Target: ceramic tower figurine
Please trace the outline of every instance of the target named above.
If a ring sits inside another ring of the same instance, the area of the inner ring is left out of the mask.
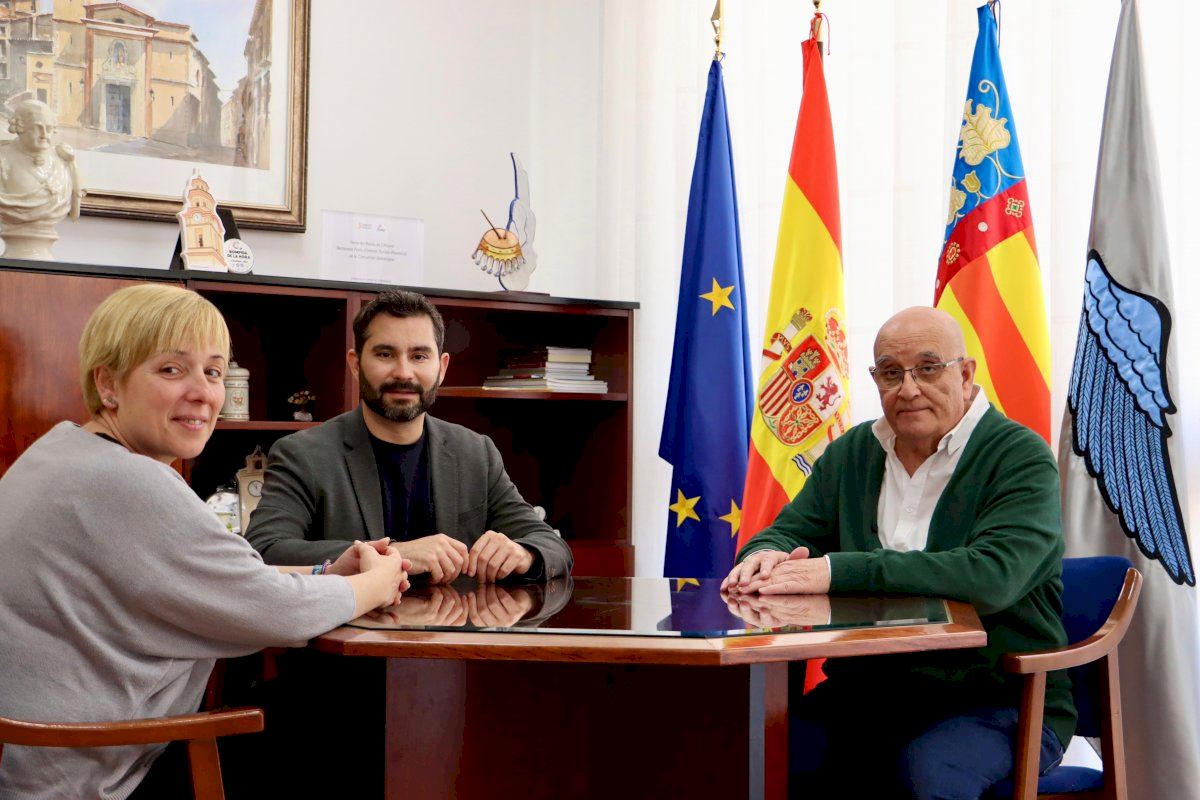
[[[216,203],[207,184],[196,169],[185,187],[183,208],[177,215],[181,230],[182,241],[181,256],[186,269],[222,271],[227,268],[224,252],[225,227],[216,212]]]

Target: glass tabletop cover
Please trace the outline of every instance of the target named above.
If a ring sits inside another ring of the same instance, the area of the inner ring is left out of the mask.
[[[671,637],[728,637],[808,631],[949,623],[945,600],[897,595],[856,596],[840,595],[731,595],[720,592],[720,579],[575,577],[534,584],[479,584],[467,577],[448,585],[415,585],[398,604],[351,621],[350,626],[380,630],[471,631]]]

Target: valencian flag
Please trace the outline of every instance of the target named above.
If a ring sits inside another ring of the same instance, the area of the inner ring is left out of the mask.
[[[772,522],[778,513],[802,488],[816,460],[828,444],[849,425],[848,369],[837,179],[832,126],[819,45],[814,35],[802,44],[804,67],[803,91],[784,195],[762,354],[763,362],[752,429],[739,547]]]
[[[746,466],[752,383],[737,202],[721,64],[715,59],[710,68],[689,199],[671,373],[659,455],[674,466],[673,473],[664,575],[685,578],[711,578],[726,575],[733,559]]]
[[[1026,182],[1011,108],[1000,61],[997,24],[989,5],[978,8],[979,28],[951,183],[948,221],[935,284],[935,305],[955,317],[963,330],[969,355],[977,359],[976,382],[984,388],[991,403],[1010,418],[1029,427],[1050,442],[1050,352],[1048,326]]]
[[[1083,307],[1060,442],[1059,466],[1063,479],[1063,524],[1068,556],[1120,555],[1129,559],[1145,576],[1137,614],[1120,647],[1120,676],[1129,798],[1195,797],[1200,783],[1200,686],[1195,679],[1200,660],[1196,574],[1185,526],[1183,453],[1171,428],[1178,423],[1178,346],[1171,327],[1175,311],[1158,165],[1142,69],[1141,40],[1135,1],[1124,0],[1110,70],[1084,275]]]

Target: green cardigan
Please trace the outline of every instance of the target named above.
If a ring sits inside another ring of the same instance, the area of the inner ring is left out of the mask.
[[[1059,647],[1067,643],[1061,620],[1061,560],[1064,548],[1061,532],[1060,488],[1055,459],[1043,439],[990,407],[973,431],[950,480],[934,510],[925,551],[902,552],[882,549],[877,532],[877,512],[885,465],[885,452],[872,433],[870,422],[858,425],[833,442],[816,462],[804,488],[771,525],[752,538],[738,554],[739,562],[755,551],[767,549],[785,551],[806,545],[814,556],[830,555],[832,592],[886,592],[934,596],[969,602],[975,607],[988,634],[988,645],[981,649],[884,656],[828,662],[825,670],[831,677],[854,676],[878,686],[881,675],[903,692],[936,682],[940,698],[955,690],[965,702],[982,705],[1019,706],[1020,679],[1002,672],[1002,654]],[[1065,671],[1048,675],[1044,719],[1065,746],[1074,732],[1076,716]]]

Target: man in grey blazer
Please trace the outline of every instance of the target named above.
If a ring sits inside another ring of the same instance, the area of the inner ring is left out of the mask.
[[[281,438],[270,451],[261,500],[249,521],[247,538],[269,564],[319,563],[337,558],[354,539],[377,540],[387,537],[412,564],[411,575],[428,573],[434,583],[448,583],[463,573],[489,583],[509,577],[539,581],[569,574],[573,559],[568,545],[525,502],[507,474],[498,451],[490,438],[428,415],[449,365],[449,354],[443,352],[444,324],[438,311],[424,296],[411,292],[395,291],[384,293],[363,307],[354,321],[355,349],[348,352],[348,366],[360,385],[361,406],[316,427]]]

